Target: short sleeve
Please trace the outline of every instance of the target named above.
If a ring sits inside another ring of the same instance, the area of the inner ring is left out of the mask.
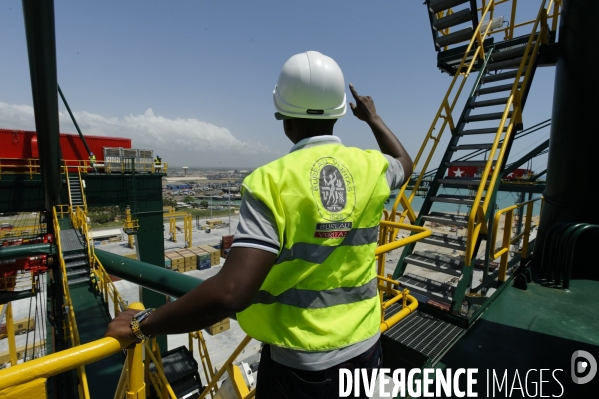
[[[239,220],[232,247],[247,247],[260,249],[277,254],[279,253],[280,245],[277,226],[272,211],[261,201],[252,195],[249,190],[245,190],[243,194],[239,215]]]
[[[405,180],[404,171],[402,166],[400,162],[396,159],[387,154],[383,154],[388,161],[389,165],[386,174],[386,178],[391,191],[401,188],[401,187]]]

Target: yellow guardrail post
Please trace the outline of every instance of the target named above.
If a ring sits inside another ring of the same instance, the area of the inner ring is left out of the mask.
[[[12,303],[8,301],[7,305],[6,314],[6,321],[7,335],[9,350],[9,354],[11,366],[17,366],[17,355],[15,339],[15,334],[13,318],[12,311]]]
[[[126,363],[129,377],[126,395],[127,399],[146,399],[146,385],[144,381],[143,352],[143,342],[139,342],[131,349],[127,349],[127,356]],[[137,302],[130,304],[129,308],[139,310],[143,310],[144,308],[143,304]]]

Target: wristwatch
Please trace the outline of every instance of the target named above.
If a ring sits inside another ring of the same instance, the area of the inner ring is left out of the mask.
[[[146,335],[141,331],[140,326],[141,322],[150,316],[155,310],[155,308],[148,308],[134,315],[130,322],[130,326],[133,333],[138,339],[143,340],[147,338],[155,338],[152,336]]]

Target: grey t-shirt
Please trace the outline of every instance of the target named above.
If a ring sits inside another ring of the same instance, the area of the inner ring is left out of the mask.
[[[279,240],[278,229],[271,210],[263,203],[246,190],[242,199],[239,216],[239,222],[232,247],[245,247],[256,248],[278,254],[281,246]],[[373,337],[361,342],[342,348],[329,351],[320,351],[316,352],[295,350],[271,345],[271,355],[273,360],[288,367],[307,370],[321,370],[331,367],[361,354],[374,345],[380,336],[379,332]],[[403,166],[395,159],[383,153],[389,164],[386,174],[386,179],[391,191],[400,188],[404,180]],[[317,136],[305,139],[297,143],[290,152],[296,151],[318,145],[331,144],[342,144],[337,136]]]

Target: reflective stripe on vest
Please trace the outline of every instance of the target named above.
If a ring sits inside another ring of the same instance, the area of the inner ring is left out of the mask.
[[[344,304],[348,304],[369,299],[377,295],[377,279],[375,278],[363,285],[355,287],[341,287],[328,290],[318,291],[291,288],[280,294],[275,296],[266,291],[259,291],[257,295],[254,299],[253,304],[270,304],[277,303],[308,309],[316,309],[329,307]]]
[[[243,181],[243,192],[248,191],[270,209],[277,227],[281,249],[275,262],[251,305],[236,316],[240,325],[247,334],[260,341],[287,348],[310,351],[321,351],[342,348],[370,338],[379,332],[381,312],[377,291],[376,268],[374,253],[384,202],[389,197],[389,189],[386,179],[387,160],[378,151],[365,151],[336,144],[329,144],[300,149],[256,170]]]

